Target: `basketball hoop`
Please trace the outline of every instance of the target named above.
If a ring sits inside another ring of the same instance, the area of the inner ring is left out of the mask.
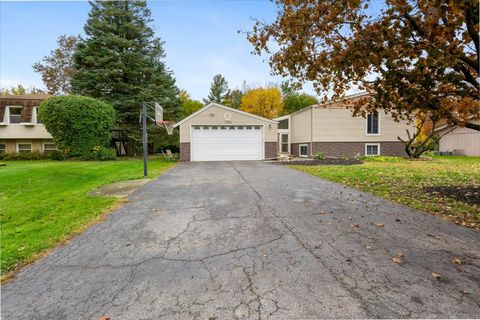
[[[170,121],[164,120],[166,121],[161,120],[163,121],[157,121],[157,125],[162,126],[166,129],[168,135],[172,135],[173,133],[173,126],[175,122],[174,121]]]

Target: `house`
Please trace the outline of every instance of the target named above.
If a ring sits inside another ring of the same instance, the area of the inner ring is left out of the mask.
[[[442,153],[451,153],[455,155],[476,156],[480,156],[480,131],[475,130],[468,128],[462,128],[457,126],[453,127],[444,125],[435,131],[442,137],[439,141],[439,151]],[[480,124],[480,120],[475,120],[471,123]]]
[[[56,148],[52,138],[38,118],[38,108],[41,102],[50,96],[46,94],[27,94],[23,95],[12,95],[0,96],[0,153],[4,153],[17,152],[21,153],[38,151],[39,152],[50,152],[56,150]]]
[[[180,127],[180,160],[185,161],[210,161],[233,160],[260,160],[277,158],[277,121],[264,118],[236,109],[214,103],[211,103],[175,124],[174,127]]]
[[[414,131],[414,124],[410,125],[405,121],[396,122],[392,117],[384,112],[372,113],[365,118],[352,116],[352,112],[346,105],[354,99],[360,99],[366,95],[361,94],[334,101],[330,101],[323,104],[313,105],[288,115],[273,119],[279,121],[278,128],[279,153],[311,158],[320,151],[325,156],[338,157],[362,155],[371,156],[375,155],[398,156],[406,156],[404,145],[397,137],[407,138],[406,130]]]

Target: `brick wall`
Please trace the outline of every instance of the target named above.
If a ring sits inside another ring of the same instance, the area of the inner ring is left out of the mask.
[[[265,142],[265,148],[264,146],[265,152],[265,159],[276,159],[277,157],[277,142]]]
[[[186,162],[191,161],[190,148],[190,143],[186,142],[182,142],[181,144],[180,142],[180,161]]]
[[[392,141],[390,142],[313,142],[313,151],[310,147],[310,143],[306,143],[309,147],[309,156],[318,152],[322,152],[325,156],[338,157],[346,156],[353,157],[359,154],[364,157],[365,153],[365,143],[380,143],[380,154],[387,156],[396,156],[403,157],[407,156],[404,147],[404,143]],[[299,145],[304,143],[295,143],[291,145],[291,154],[297,156],[299,152]]]

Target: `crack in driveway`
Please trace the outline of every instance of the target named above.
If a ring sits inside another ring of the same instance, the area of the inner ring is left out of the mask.
[[[14,280],[2,286],[2,319],[96,319],[105,316],[115,319],[211,319],[373,318],[434,318],[472,318],[480,314],[480,270],[479,233],[393,203],[277,165],[258,162],[220,163],[183,163],[130,196],[129,203],[63,247],[56,248],[52,254],[22,270]],[[402,264],[392,263],[391,258],[397,254],[403,254]],[[458,266],[450,261],[457,255],[465,262]],[[434,279],[432,272],[440,274],[441,280]],[[376,227],[375,223],[383,223],[383,228]]]

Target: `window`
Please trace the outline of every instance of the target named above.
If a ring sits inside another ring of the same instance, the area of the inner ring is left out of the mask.
[[[259,126],[255,126],[254,128],[255,130],[259,130],[262,128]]]
[[[367,120],[366,118],[367,124],[367,134],[370,135],[378,135],[379,133],[379,116],[377,112],[373,113],[371,113],[367,115]]]
[[[247,130],[251,130],[253,128],[251,126],[247,126],[245,127]]]
[[[238,126],[237,128],[238,130],[242,130],[245,128],[242,126]]]
[[[28,153],[32,152],[32,147],[31,143],[18,143],[17,146],[17,152],[20,153]]]
[[[54,143],[48,142],[50,143],[44,143],[43,146],[43,152],[47,154],[54,153],[52,152],[57,151],[57,149]]]
[[[285,120],[280,120],[278,124],[278,129],[289,129],[289,119],[283,119]]]
[[[235,128],[235,126],[229,126],[229,130],[234,130]]]
[[[32,123],[35,124],[40,124],[42,123],[38,116],[39,107],[38,106],[34,106],[36,107],[33,107],[32,114]]]
[[[280,135],[280,152],[283,153],[288,153],[289,151],[288,134],[282,133]]]
[[[365,155],[368,156],[375,156],[380,155],[380,144],[366,144],[365,147]]]
[[[0,154],[4,154],[6,151],[6,144],[4,143],[0,143]]]
[[[306,144],[300,144],[299,147],[299,156],[302,157],[308,157],[308,145]]]
[[[202,127],[198,126],[194,126],[194,128],[193,126],[194,130],[198,130]]]
[[[219,128],[216,126],[212,126],[212,130],[217,130]]]
[[[20,123],[21,121],[21,117],[22,107],[18,106],[19,107],[14,106],[10,106],[6,108],[8,111],[8,123],[15,124]]]

